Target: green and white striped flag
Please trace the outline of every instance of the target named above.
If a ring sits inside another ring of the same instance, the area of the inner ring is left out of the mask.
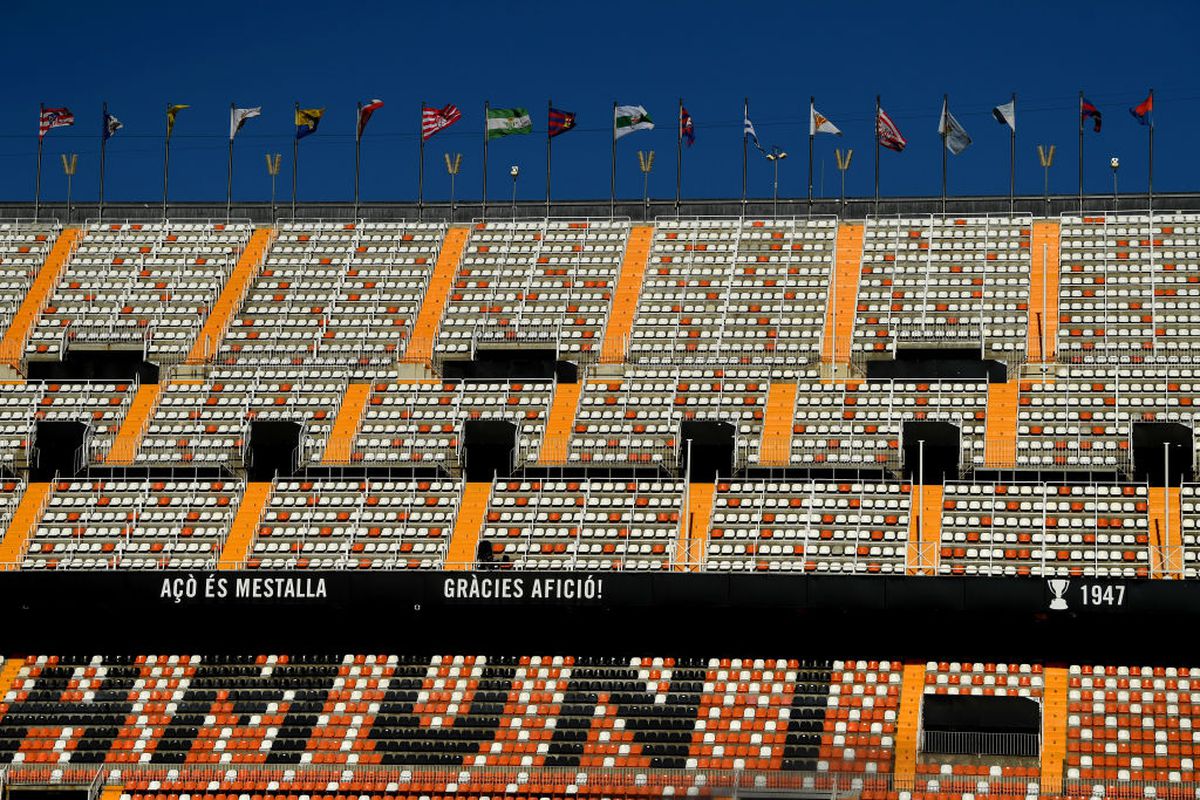
[[[532,134],[532,121],[526,108],[511,108],[509,109],[487,109],[487,138],[492,139],[512,134]]]
[[[620,138],[630,133],[641,130],[652,130],[654,126],[652,119],[644,107],[640,106],[617,106],[615,113],[615,119],[614,126],[615,138]]]

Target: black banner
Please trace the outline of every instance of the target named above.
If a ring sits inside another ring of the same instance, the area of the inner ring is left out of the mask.
[[[1076,654],[1087,648],[1113,656],[1113,647],[1162,647],[1183,638],[1156,635],[1163,626],[1192,629],[1200,616],[1200,582],[1190,581],[889,576],[848,576],[528,572],[256,572],[99,572],[0,574],[0,613],[5,621],[7,647],[29,652],[93,646],[155,652],[163,648],[272,648],[283,652],[322,647],[448,648],[443,652],[481,652],[484,646],[545,653],[552,647],[647,653],[657,647],[711,651],[714,637],[744,656],[744,647],[796,640],[840,657],[856,652],[865,658],[895,657],[906,651],[920,657],[1016,659],[1022,647],[1041,660],[1057,648]]]

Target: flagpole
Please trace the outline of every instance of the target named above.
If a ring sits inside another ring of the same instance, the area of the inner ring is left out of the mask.
[[[1149,121],[1148,185],[1148,210],[1153,211],[1153,181],[1154,159],[1154,127],[1153,102],[1154,91],[1152,88],[1149,93],[1150,102]]]
[[[747,200],[747,136],[745,128],[745,122],[748,118],[748,97],[744,97],[744,104],[743,142],[742,165],[741,204],[741,213],[743,217],[745,216]]]
[[[942,115],[939,124],[942,143],[941,152],[942,179],[941,188],[941,199],[942,213],[946,214],[947,196],[947,124],[946,115],[949,113],[948,108],[948,94],[944,94]]]
[[[810,96],[810,103],[808,149],[808,195],[807,199],[808,213],[811,217],[813,202],[813,150],[814,142],[813,119],[813,112],[815,104],[815,96]]]
[[[880,155],[879,148],[880,144],[879,139],[879,127],[880,95],[876,95],[876,103],[874,124],[875,130],[874,155],[874,200],[875,214],[878,215],[880,195],[879,187],[880,169],[879,159]]]
[[[423,100],[421,102],[421,110],[419,135],[418,139],[419,143],[418,197],[417,200],[417,220],[421,221],[423,214],[423,188],[424,166],[424,149],[425,137],[423,127],[424,112],[427,103]],[[451,223],[453,220],[453,209],[451,209]]]
[[[678,217],[680,208],[681,196],[682,154],[683,122],[683,99],[679,98],[678,128],[677,131],[677,172],[675,202],[674,206],[676,216]]]
[[[230,217],[231,211],[232,177],[233,169],[233,143],[235,131],[233,127],[233,117],[236,112],[236,104],[231,101],[231,128],[228,146],[227,177],[227,195],[226,212],[227,222]]]
[[[292,215],[293,221],[296,217],[297,193],[298,157],[298,136],[294,135],[293,140],[292,188],[291,205]],[[299,105],[296,101],[295,109],[297,116],[299,111]]]
[[[616,123],[617,101],[613,100],[613,111],[611,123],[612,127],[611,148],[610,193],[610,217],[615,217],[615,189],[616,167]]]
[[[104,204],[104,192],[106,157],[106,143],[108,136],[108,119],[107,104],[106,101],[102,103],[102,125],[100,149],[100,164],[98,202],[98,219],[102,220]]]
[[[1079,96],[1078,121],[1078,139],[1079,143],[1078,152],[1078,188],[1079,210],[1082,213],[1084,206],[1083,174],[1084,170],[1084,140],[1083,117],[1083,91],[1080,89]]]
[[[162,207],[164,221],[167,217],[168,205],[169,154],[170,139],[172,134],[170,111],[171,104],[168,101],[165,125],[164,155],[163,196]]]
[[[35,182],[35,197],[34,222],[38,220],[40,212],[40,198],[41,178],[43,139],[41,128],[44,111],[44,104],[39,103],[38,136]]]
[[[360,169],[361,118],[362,108],[361,101],[357,102],[355,144],[355,161],[354,184],[354,214],[357,219],[358,214],[360,194],[359,193]]]
[[[488,114],[490,107],[490,102],[485,100],[484,107],[483,163],[481,214],[482,219],[486,219],[487,211],[487,190],[488,168]]]
[[[551,180],[552,158],[552,140],[549,122],[553,107],[552,99],[548,99],[548,106],[547,119],[548,125],[547,129],[546,148],[547,167],[546,174],[546,213],[547,219],[550,215],[551,199]]]
[[[1010,215],[1015,213],[1015,153],[1016,149],[1015,142],[1016,135],[1015,130],[1015,124],[1017,96],[1014,91],[1011,95],[1013,122],[1010,126]]]

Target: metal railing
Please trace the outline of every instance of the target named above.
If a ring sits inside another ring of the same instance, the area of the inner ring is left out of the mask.
[[[1041,751],[1041,733],[969,731],[971,732],[931,730],[926,729],[921,731],[919,741],[919,752],[945,755],[988,756],[1038,758]]]

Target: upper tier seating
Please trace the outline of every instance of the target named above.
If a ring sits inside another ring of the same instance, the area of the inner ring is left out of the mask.
[[[502,567],[519,569],[628,570],[663,570],[671,568],[684,502],[684,484],[677,481],[612,481],[595,479],[582,481],[501,481],[493,486],[481,539],[492,544],[493,557]]]
[[[987,357],[1023,362],[1027,336],[1031,260],[1030,251],[1032,220],[1029,216],[1001,217],[870,219],[866,225],[853,348],[856,354],[890,354],[897,348],[915,345],[980,348]]]
[[[0,331],[7,330],[16,312],[61,232],[61,226],[55,221],[39,222],[0,222]]]
[[[1043,696],[1044,685],[1042,664],[1003,664],[975,662],[930,662],[926,663],[924,694],[968,695],[979,696],[1014,696],[1038,699]]]
[[[586,361],[597,359],[629,234],[629,222],[617,220],[536,220],[532,221],[477,223],[473,228],[457,272],[436,343],[435,354],[447,358],[470,358],[477,347],[535,344],[556,350],[560,357]]]
[[[138,463],[184,464],[198,466],[241,465],[252,421],[291,421],[302,425],[301,450],[312,461],[318,461],[346,389],[347,379],[344,372],[329,369],[279,370],[230,369],[215,371],[207,381],[174,381],[163,384],[159,403],[150,419],[136,459]]]
[[[181,361],[189,350],[252,234],[250,224],[171,221],[151,223],[91,223],[25,346],[29,357],[61,359],[69,348],[115,346],[142,349],[153,362]]]
[[[1101,358],[1136,360],[1151,354],[1195,352],[1200,323],[1200,251],[1200,213],[1123,214],[1069,215],[1062,217],[1060,241],[1061,266],[1058,341],[1061,359],[1094,360]]]
[[[448,481],[336,480],[299,481],[276,480],[246,561],[250,569],[400,569],[413,568],[434,569],[441,568],[461,497],[462,484]]]
[[[243,485],[240,481],[159,481],[147,480],[61,481],[54,484],[44,513],[22,558],[22,569],[213,569],[242,497]]]
[[[1016,462],[1040,469],[1067,470],[1126,470],[1130,467],[1132,426],[1135,422],[1178,423],[1193,427],[1200,401],[1200,369],[1190,365],[1160,361],[1140,364],[1110,365],[1074,364],[1055,367],[1046,379],[1020,381]]]
[[[948,482],[944,488],[940,574],[1054,576],[1145,577],[1149,575],[1148,495],[1146,486],[1112,485],[970,484]]]
[[[1136,667],[1098,666],[1071,666],[1069,671],[1066,778],[1084,780],[1094,786],[1093,797],[1107,793],[1119,796],[1123,788],[1119,784],[1126,781],[1152,781],[1173,784],[1196,781],[1196,732],[1200,727],[1200,669],[1184,667]],[[1166,796],[1167,787],[1159,787],[1159,796]]]
[[[739,363],[805,365],[819,358],[836,234],[835,219],[738,220],[739,219],[659,219],[631,334],[629,361],[649,363]]]
[[[769,381],[761,371],[684,368],[668,369],[630,368],[622,379],[588,381],[583,388],[567,455],[569,463],[605,465],[632,463],[673,469],[677,466],[680,425],[683,421],[703,420],[728,422],[736,426],[735,438],[743,442],[743,449],[756,452],[761,436],[762,421]]]
[[[355,373],[381,377],[394,374],[394,364],[404,351],[431,276],[446,228],[439,223],[373,222],[282,222],[259,276],[246,295],[239,314],[222,343],[219,361],[228,364],[327,364],[355,368]]]
[[[350,457],[353,462],[394,466],[415,465],[459,467],[465,423],[474,420],[507,420],[517,427],[518,460],[537,461],[554,387],[551,382],[406,382],[374,383],[354,438]]]
[[[36,434],[38,421],[83,423],[90,427],[88,452],[83,457],[93,461],[101,460],[109,451],[137,387],[133,384],[90,381],[54,383],[36,381],[23,383],[0,383],[0,464],[10,467],[27,465]]]
[[[705,569],[725,571],[798,571],[837,574],[904,574],[909,533],[910,486],[898,483],[763,482],[719,483],[710,528]]]

